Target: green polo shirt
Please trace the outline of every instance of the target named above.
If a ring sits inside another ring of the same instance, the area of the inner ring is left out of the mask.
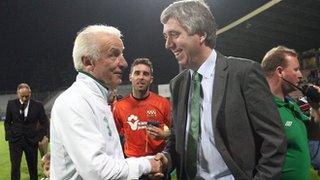
[[[282,169],[281,178],[283,180],[310,180],[310,173],[309,175],[311,161],[310,160],[307,133],[306,128],[304,122],[309,120],[309,118],[303,114],[298,105],[294,102],[290,100],[283,101],[279,98],[275,96],[275,101],[277,105],[280,114],[281,120],[284,125],[285,130],[287,139],[287,151],[285,161]]]

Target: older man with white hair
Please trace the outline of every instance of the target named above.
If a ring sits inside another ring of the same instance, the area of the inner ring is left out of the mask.
[[[155,173],[161,171],[161,162],[153,159],[144,157],[140,158],[131,158],[125,159],[122,150],[118,134],[110,108],[107,101],[109,92],[120,84],[123,71],[127,66],[127,63],[123,56],[124,45],[121,39],[121,32],[114,27],[101,25],[93,25],[85,28],[79,32],[74,43],[73,55],[74,67],[79,72],[75,81],[72,86],[59,96],[55,102],[52,111],[51,136],[51,167],[50,178],[55,179],[92,179],[96,180],[101,179],[138,179],[142,174]]]

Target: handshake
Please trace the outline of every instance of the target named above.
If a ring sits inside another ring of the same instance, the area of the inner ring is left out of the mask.
[[[163,178],[165,173],[167,169],[168,160],[167,159],[163,153],[159,153],[149,159],[149,161],[151,165],[151,171],[149,175],[148,173],[148,178],[151,179],[161,179]]]

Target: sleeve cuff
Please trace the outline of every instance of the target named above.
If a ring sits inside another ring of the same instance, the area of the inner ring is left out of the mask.
[[[142,157],[140,158],[127,158],[126,160],[128,164],[129,168],[128,179],[137,179],[144,174],[149,174],[151,171],[151,165],[148,159],[148,157]]]

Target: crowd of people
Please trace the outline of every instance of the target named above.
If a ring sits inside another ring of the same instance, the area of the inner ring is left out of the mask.
[[[320,106],[318,102],[306,95],[307,100],[311,107],[310,117],[306,115],[289,95],[301,81],[302,77],[297,53],[292,49],[280,45],[267,52],[260,64],[249,59],[225,56],[216,50],[216,26],[214,17],[208,6],[202,1],[188,0],[174,2],[162,11],[160,18],[166,47],[173,55],[183,70],[170,81],[170,101],[150,91],[150,86],[153,81],[153,66],[149,58],[139,58],[134,60],[131,66],[129,77],[132,87],[131,93],[126,97],[119,99],[116,92],[117,86],[121,84],[123,71],[128,65],[123,54],[125,47],[120,30],[112,26],[100,25],[90,25],[81,30],[76,36],[72,53],[74,66],[78,73],[75,82],[56,99],[51,112],[50,137],[47,132],[49,123],[41,104],[30,99],[31,88],[25,83],[18,86],[17,93],[19,98],[8,103],[7,116],[5,122],[6,138],[9,142],[10,156],[12,166],[11,179],[20,179],[20,170],[21,154],[25,152],[31,179],[37,179],[37,157],[38,147],[44,136],[50,138],[50,153],[43,156],[43,165],[46,177],[53,179],[170,179],[170,173],[176,170],[177,179],[216,179],[223,180],[246,179],[270,179],[309,180],[311,164],[317,167],[310,155],[309,140],[319,140]],[[320,96],[320,87],[311,85],[316,91]]]

